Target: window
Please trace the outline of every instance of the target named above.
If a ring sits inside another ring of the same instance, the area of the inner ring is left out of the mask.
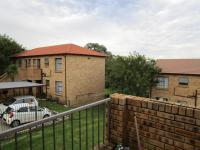
[[[50,81],[48,80],[46,80],[46,86],[49,87],[50,85]]]
[[[63,87],[62,86],[62,82],[61,81],[57,81],[55,82],[55,86],[56,90],[55,88],[56,94],[62,94]]]
[[[20,112],[28,112],[28,107],[22,107],[17,111]]]
[[[28,59],[27,62],[27,66],[30,67],[31,67],[31,59]]]
[[[6,113],[13,112],[15,110],[13,108],[9,107],[7,107],[5,111]]]
[[[33,59],[33,66],[36,68],[40,68],[40,59]]]
[[[38,106],[31,106],[30,108],[29,106],[30,112],[35,112],[36,111],[36,107]]]
[[[23,99],[19,99],[21,100],[17,100],[12,104],[17,104],[24,103],[26,101]]]
[[[62,67],[62,58],[56,58],[55,61],[55,70],[57,71],[61,71]]]
[[[158,77],[158,79],[157,88],[166,89],[168,88],[168,77]]]
[[[45,67],[48,67],[49,65],[49,58],[45,58]]]
[[[31,98],[25,98],[24,101],[24,103],[29,103],[30,104],[34,103],[34,100]]]
[[[37,65],[37,60],[35,59],[33,59],[33,66],[36,67]]]
[[[180,77],[179,80],[179,85],[188,85],[189,79],[188,81],[188,77]]]

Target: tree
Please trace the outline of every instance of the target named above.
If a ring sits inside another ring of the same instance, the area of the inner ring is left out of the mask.
[[[24,48],[14,40],[8,36],[6,35],[1,35],[0,33],[0,75],[6,72],[7,67],[12,63],[11,60],[11,56],[15,55],[15,54],[20,52],[24,50]]]
[[[104,45],[101,45],[97,43],[87,43],[84,47],[86,48],[100,52],[102,52],[106,53],[107,49]]]
[[[151,88],[155,85],[157,81],[156,79],[160,72],[159,68],[155,66],[155,61],[151,59],[146,58],[145,56],[141,55],[135,53],[128,56],[115,56],[111,59],[107,65],[107,69],[106,78],[107,86],[114,91],[120,92],[125,94],[129,94],[139,96],[143,96],[148,97],[151,91]]]
[[[98,44],[100,43],[87,43],[84,47],[95,51],[107,54],[109,56],[113,55],[112,54],[111,52],[107,50],[107,48],[103,45]]]
[[[13,82],[14,80],[14,78],[17,73],[18,73],[18,69],[16,65],[14,64],[10,64],[7,69],[6,72]]]

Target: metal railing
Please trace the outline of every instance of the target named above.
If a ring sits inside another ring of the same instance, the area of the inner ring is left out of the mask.
[[[106,110],[108,106],[107,103],[111,100],[108,98],[72,109],[68,111],[57,114],[41,120],[36,121],[16,127],[0,133],[0,150],[8,149],[9,150],[13,149],[18,150],[24,150],[26,149],[35,150],[54,149],[52,150],[61,149],[70,149],[74,150],[78,149],[82,150],[86,150],[98,148],[104,143],[105,134]]]

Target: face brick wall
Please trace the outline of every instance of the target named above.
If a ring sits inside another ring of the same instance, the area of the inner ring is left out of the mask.
[[[160,89],[156,87],[153,88],[151,93],[151,97],[154,98],[159,97],[163,98],[167,98],[170,102],[186,104],[184,105],[189,106],[195,106],[195,102],[196,90],[198,90],[200,87],[200,76],[190,75],[178,75],[166,74],[161,76],[168,77],[169,81],[168,88],[166,89]],[[188,84],[189,85],[180,85],[179,82],[179,78],[181,77],[187,77],[189,81]],[[197,104],[196,104],[200,109],[200,104],[198,101],[200,100],[199,98],[199,94],[197,92]]]
[[[155,150],[165,149],[170,150],[179,150],[183,149],[188,150],[200,150],[200,109],[171,104],[170,103],[158,102],[158,101],[146,98],[131,96],[119,94],[114,94],[111,96],[110,109],[110,114],[107,126],[108,130],[107,136],[111,144],[121,144],[129,146],[133,149],[137,149],[137,140],[135,124],[134,116],[136,115],[137,119],[138,126],[141,145],[142,149]]]

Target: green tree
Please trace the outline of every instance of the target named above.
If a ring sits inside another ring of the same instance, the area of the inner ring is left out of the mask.
[[[15,75],[18,74],[18,69],[16,65],[14,64],[10,64],[7,69],[6,72],[12,81],[14,81]]]
[[[108,55],[109,56],[113,55],[112,54],[110,51],[109,52],[105,46],[98,43],[87,43],[84,47],[89,49],[94,50],[98,52],[104,53]]]
[[[136,53],[128,56],[115,56],[111,59],[107,65],[107,71],[106,75],[107,85],[111,90],[116,91],[127,94],[135,95],[148,97],[151,91],[152,86],[153,86],[157,83],[156,79],[160,72],[159,68],[155,66],[155,61],[151,59],[149,59],[142,55]]]
[[[12,63],[11,60],[11,56],[15,55],[15,54],[20,52],[24,50],[24,48],[14,40],[8,36],[6,35],[1,35],[0,33],[0,75],[6,72],[7,67]]]
[[[106,53],[107,52],[107,48],[103,45],[101,45],[97,43],[87,43],[84,47],[86,48],[100,52],[102,52]]]

